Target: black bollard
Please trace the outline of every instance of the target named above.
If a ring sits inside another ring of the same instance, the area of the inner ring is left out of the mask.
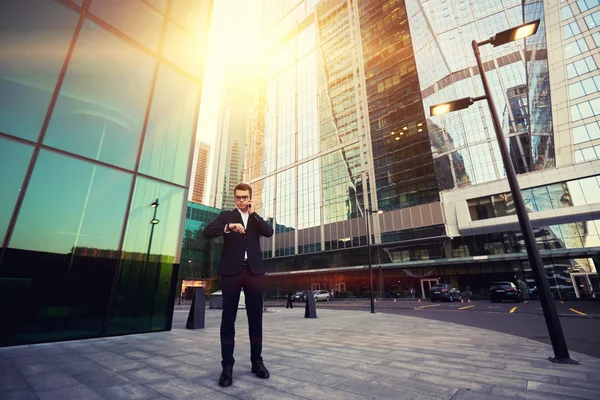
[[[305,311],[305,318],[317,318],[316,307],[316,305],[313,291],[307,291],[307,295]]]
[[[206,289],[203,287],[198,287],[193,289],[193,298],[189,313],[187,322],[186,327],[188,329],[202,329],[205,327],[205,323]]]

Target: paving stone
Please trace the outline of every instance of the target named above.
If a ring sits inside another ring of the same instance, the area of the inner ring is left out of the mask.
[[[31,389],[20,389],[20,390],[5,392],[0,391],[0,398],[3,400],[37,400],[39,399]]]
[[[19,375],[8,375],[4,376],[0,376],[0,394],[5,392],[12,391],[19,389],[29,389],[29,385],[24,378]]]
[[[543,392],[525,391],[519,389],[513,388],[494,387],[492,390],[492,394],[496,396],[503,396],[506,398],[515,398],[527,400],[570,400],[577,398],[569,396],[563,395],[555,395]]]
[[[129,382],[122,385],[118,385],[101,388],[95,390],[101,395],[108,400],[146,400],[154,398],[160,395],[156,391],[134,382]]]
[[[81,400],[104,400],[101,396],[86,386],[82,385],[74,385],[58,389],[52,390],[35,391],[37,396],[38,396],[40,400],[68,400],[72,399]]]
[[[146,368],[125,372],[121,375],[131,380],[143,384],[158,381],[171,379],[176,377],[168,373],[163,370],[156,369],[149,367]]]
[[[76,376],[77,380],[78,380],[93,389],[106,387],[125,383],[130,381],[122,374],[118,373],[105,369],[101,369],[103,370],[85,372],[85,373]]]
[[[50,372],[37,375],[31,375],[24,377],[34,391],[50,390],[55,389],[62,388],[66,386],[75,385],[80,384],[74,377],[69,374],[65,372]]]
[[[555,370],[548,368],[541,368],[525,367],[513,365],[507,365],[506,370],[530,373],[536,373],[542,375],[549,375],[559,377],[569,378],[579,380],[587,380],[586,374],[581,372],[572,372],[560,370]]]
[[[493,385],[478,382],[470,380],[453,378],[454,377],[438,376],[431,374],[420,373],[412,377],[413,380],[424,382],[429,382],[429,383],[447,387],[459,388],[463,388],[485,393],[491,392]]]
[[[334,388],[373,398],[384,399],[409,400],[413,398],[417,393],[405,391],[400,388],[395,388],[384,385],[379,385],[350,379],[338,384],[332,386]]]
[[[43,374],[45,373],[56,372],[62,372],[63,370],[57,365],[53,363],[46,362],[42,363],[20,364],[15,368],[24,376]]]
[[[124,353],[123,356],[124,356],[130,359],[141,359],[153,357],[153,354],[146,352],[140,351],[134,350],[136,351],[132,351]]]
[[[575,380],[561,377],[562,378],[558,378],[558,384],[562,386],[571,387],[582,388],[586,389],[595,390],[600,394],[600,382]],[[600,374],[600,371],[597,371],[596,374]]]
[[[527,387],[528,390],[548,393],[558,395],[572,396],[573,397],[586,399],[597,400],[599,396],[599,392],[596,390],[585,389],[583,388],[569,387],[544,383],[529,381]]]
[[[145,364],[151,366],[155,368],[167,369],[176,367],[180,366],[180,362],[167,357],[160,356],[158,357],[147,358],[140,361]]]
[[[517,399],[515,398],[496,396],[489,393],[484,393],[473,391],[466,389],[459,389],[455,395],[450,398],[450,400],[504,400]]]
[[[192,383],[182,379],[172,379],[164,381],[154,382],[145,385],[166,396],[175,400],[184,399],[188,399],[194,396],[198,396],[212,392],[213,390],[208,388],[208,387]]]
[[[116,372],[120,372],[138,369],[143,368],[148,366],[141,362],[133,361],[123,358],[127,361],[114,361],[112,360],[98,361],[98,363],[111,370]]]

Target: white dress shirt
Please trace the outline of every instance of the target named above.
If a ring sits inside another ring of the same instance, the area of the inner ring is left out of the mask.
[[[245,212],[247,213],[242,212],[238,207],[237,209],[238,211],[241,215],[243,223],[244,229],[247,229],[247,226],[249,217],[249,213]],[[227,224],[225,227],[225,233],[230,233],[230,231],[228,229]],[[247,252],[245,252],[245,259],[249,258],[248,257]]]

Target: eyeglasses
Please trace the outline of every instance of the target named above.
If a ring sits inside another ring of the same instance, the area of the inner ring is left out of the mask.
[[[234,196],[235,198],[235,200],[240,201],[247,201],[249,200],[249,196]]]

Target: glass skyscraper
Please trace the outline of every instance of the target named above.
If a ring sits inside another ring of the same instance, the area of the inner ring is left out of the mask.
[[[0,18],[0,205],[0,310],[4,320],[0,328],[0,345],[93,337],[169,329],[181,244],[184,217],[202,81],[205,50],[212,0],[129,0],[22,0],[3,3]]]
[[[430,118],[429,106],[483,93],[470,41],[482,41],[505,29],[538,19],[542,20],[537,35],[496,48],[482,47],[483,60],[515,168],[519,174],[536,235],[554,290],[568,285],[577,297],[576,281],[584,278],[591,288],[597,268],[590,257],[599,251],[600,203],[593,195],[599,191],[600,164],[577,165],[600,143],[595,141],[596,50],[592,50],[598,1],[567,1],[571,14],[537,0],[375,0],[265,0],[263,24],[268,46],[260,82],[252,94],[247,141],[245,179],[252,184],[258,212],[277,226],[275,236],[263,240],[263,251],[271,271],[270,284],[287,290],[327,288],[362,295],[368,292],[366,240],[373,244],[373,264],[376,269],[375,289],[385,296],[415,288],[423,296],[432,282],[445,280],[464,290],[467,285],[479,293],[494,279],[517,280],[522,287],[532,281],[488,107],[480,101],[464,111]],[[573,56],[578,68],[566,61],[575,50],[560,47],[554,30],[561,29],[559,15],[570,25],[568,41],[585,40],[586,49]],[[590,104],[566,107],[565,72],[573,82],[572,94]],[[372,231],[369,239],[366,234],[366,217]],[[373,210],[384,211],[371,217]]]

